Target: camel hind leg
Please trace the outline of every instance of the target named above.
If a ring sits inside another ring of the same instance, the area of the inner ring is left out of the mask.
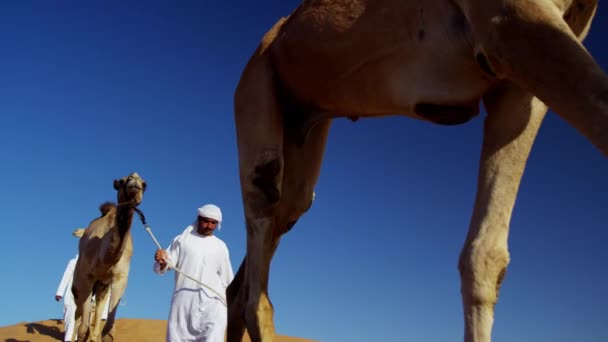
[[[485,122],[483,143],[478,180],[478,188],[472,217],[467,238],[460,256],[459,267],[461,278],[461,290],[465,320],[465,342],[490,342],[494,316],[494,309],[509,260],[508,245],[509,223],[522,176],[529,153],[547,109],[541,101],[510,83],[495,90],[483,98],[488,115]]]
[[[102,342],[110,342],[115,340],[115,322],[118,306],[119,303],[126,289],[128,280],[128,274],[129,270],[127,270],[114,276],[111,283],[109,293],[110,291],[109,300],[110,300],[108,316],[104,327],[102,331]],[[102,303],[98,303],[97,306],[99,313],[99,319],[102,316],[105,305],[105,301]]]

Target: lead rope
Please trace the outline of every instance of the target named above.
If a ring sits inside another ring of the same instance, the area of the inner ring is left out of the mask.
[[[193,281],[216,294],[222,303],[227,307],[226,301],[223,296],[212,288],[189,275],[185,273],[178,268],[173,265],[166,260],[167,266],[173,269],[181,274],[185,277]],[[149,234],[159,249],[163,249],[162,247],[152,232],[150,227],[147,225],[145,217],[142,211],[134,207],[134,209],[137,213],[145,229]]]

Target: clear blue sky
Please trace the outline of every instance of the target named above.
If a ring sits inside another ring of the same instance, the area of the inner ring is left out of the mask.
[[[0,230],[3,243],[0,326],[60,317],[62,305],[52,299],[67,261],[76,254],[77,242],[70,234],[74,228],[87,225],[97,215],[101,202],[116,199],[111,181],[136,170],[149,182],[142,207],[157,238],[166,246],[194,217],[196,207],[212,201],[223,209],[225,220],[219,236],[228,244],[235,270],[245,254],[245,231],[238,179],[232,97],[239,75],[264,33],[280,16],[290,14],[297,1],[158,1],[13,1],[0,4],[0,190]],[[473,202],[483,120],[482,115],[464,126],[443,127],[400,117],[359,121],[335,120],[331,133],[314,206],[282,241],[272,264],[270,294],[276,310],[276,327],[279,333],[328,341],[460,341],[463,326],[457,258],[465,238]],[[542,128],[527,167],[513,216],[510,240],[511,262],[496,310],[494,342],[525,342],[608,341],[608,248],[608,164],[604,156],[556,115],[550,113]],[[125,304],[119,308],[118,317],[166,319],[174,277],[160,277],[151,272],[154,244],[138,221],[133,221],[134,253]],[[607,29],[608,7],[603,1],[586,45],[604,69],[608,69]]]

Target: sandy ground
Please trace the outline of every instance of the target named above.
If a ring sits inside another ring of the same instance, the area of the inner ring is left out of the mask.
[[[0,327],[0,342],[41,342],[62,341],[63,333],[63,324],[61,320],[53,319],[49,320],[34,322],[24,322],[9,326]],[[117,342],[164,342],[167,322],[163,320],[135,319],[128,319],[124,318],[117,320]],[[276,342],[311,342],[314,340],[284,336],[278,336]],[[246,336],[243,341],[250,342],[250,339]]]

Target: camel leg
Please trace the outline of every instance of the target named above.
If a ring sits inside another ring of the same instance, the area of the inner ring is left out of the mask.
[[[268,279],[271,260],[279,244],[281,236],[290,230],[301,216],[312,204],[314,187],[319,176],[322,158],[331,121],[327,120],[317,124],[308,135],[305,142],[301,145],[291,139],[297,140],[300,136],[286,136],[284,146],[284,169],[281,187],[281,199],[274,211],[274,217],[255,217],[255,212],[250,212],[248,218],[248,250],[245,274],[247,286],[245,288],[246,296],[245,318],[250,337],[254,341],[274,341],[274,335],[268,334],[269,330],[263,330],[265,326],[259,323],[272,324],[272,307],[268,294]],[[272,230],[261,230],[260,227],[272,226]]]
[[[529,153],[547,109],[541,101],[513,85],[509,84],[496,89],[484,97],[484,102],[488,115],[485,122],[476,200],[467,238],[460,256],[459,267],[461,278],[461,291],[464,308],[466,342],[490,342],[494,315],[494,307],[497,301],[500,285],[504,277],[509,259],[507,242],[511,215],[521,179]]]
[[[273,307],[268,296],[268,282],[270,262],[279,242],[280,236],[288,230],[308,207],[312,198],[312,190],[317,179],[323,150],[329,126],[329,121],[321,123],[312,129],[308,139],[301,148],[296,142],[298,135],[292,139],[285,131],[283,118],[291,113],[281,113],[290,103],[278,95],[276,78],[267,49],[284,20],[280,20],[264,37],[261,44],[244,70],[235,94],[235,120],[237,132],[241,186],[247,227],[247,256],[239,272],[243,278],[237,273],[237,281],[230,291],[228,331],[228,342],[240,341],[243,334],[243,319],[253,342],[274,341]],[[291,191],[300,191],[291,202],[283,198],[283,187],[289,190],[286,199],[291,197]],[[299,178],[299,168],[316,171]],[[282,179],[286,169],[294,174],[286,180]],[[288,148],[286,160],[283,152],[284,148]],[[310,160],[310,166],[300,160]],[[292,154],[294,148],[302,149]],[[305,203],[300,211],[299,203]],[[304,200],[298,202],[298,197]],[[240,316],[238,310],[243,310]]]
[[[255,342],[270,342],[275,340],[275,332],[273,320],[273,308],[268,295],[268,288],[269,266],[272,256],[272,231],[275,227],[274,217],[263,217],[261,218],[251,218],[247,219],[248,239],[246,265],[247,269],[246,278],[246,285],[245,289],[247,297],[247,301],[245,307],[245,321],[251,340]]]
[[[106,304],[109,299],[109,285],[103,285],[98,282],[95,286],[95,306],[91,324],[90,329],[90,337],[91,341],[98,341],[99,336],[101,331],[100,327],[101,325],[101,318],[103,314],[104,308]]]
[[[262,42],[244,70],[235,93],[235,119],[239,157],[240,180],[247,228],[247,254],[243,265],[239,271],[243,278],[237,273],[237,281],[231,288],[231,292],[228,311],[228,342],[241,341],[244,332],[243,319],[253,341],[274,341],[275,330],[272,318],[273,310],[267,294],[268,268],[271,256],[273,231],[277,228],[274,218],[276,209],[281,197],[281,184],[284,164],[283,155],[283,116],[281,112],[280,100],[276,94],[275,75],[266,49],[283,21],[279,21],[265,36]],[[238,290],[236,296],[234,289]]]
[[[234,278],[226,290],[226,294],[228,306],[228,318],[227,337],[227,341],[241,341],[245,330],[245,324],[243,316],[246,302],[245,291],[242,290],[244,279],[246,260],[244,258]]]
[[[110,300],[108,316],[104,327],[102,331],[102,342],[109,342],[114,341],[115,334],[115,321],[118,305],[126,289],[128,278],[128,269],[123,273],[119,273],[113,277],[110,287]],[[100,318],[102,314],[105,306],[105,301],[103,304],[99,303],[97,305]]]
[[[509,79],[531,93],[538,97],[559,115],[591,141],[603,154],[608,155],[608,77],[601,69],[580,42],[595,12],[597,1],[577,1],[575,12],[588,21],[583,31],[578,24],[574,33],[562,18],[563,12],[550,0],[457,0],[470,23],[478,52],[477,59],[485,58],[494,72]]]
[[[275,228],[273,216],[273,210],[280,199],[280,185],[283,169],[282,144],[282,117],[272,89],[272,81],[270,76],[271,70],[266,57],[252,61],[246,70],[236,94],[235,110],[241,179],[241,185],[247,228],[247,254],[237,276],[235,284],[231,286],[231,298],[236,299],[229,302],[228,341],[241,341],[243,333],[243,318],[253,341],[262,341],[262,335],[265,341],[274,340],[274,326],[272,320],[272,307],[265,293],[268,274],[263,265],[269,263],[272,233]],[[238,284],[238,292],[235,297],[233,289],[236,289]]]
[[[84,277],[78,278],[74,277],[72,287],[72,293],[76,304],[75,321],[75,326],[74,333],[72,337],[72,341],[78,340],[83,342],[88,340],[91,309],[91,300],[93,289],[93,281],[85,275]],[[76,271],[74,275],[82,273]]]

